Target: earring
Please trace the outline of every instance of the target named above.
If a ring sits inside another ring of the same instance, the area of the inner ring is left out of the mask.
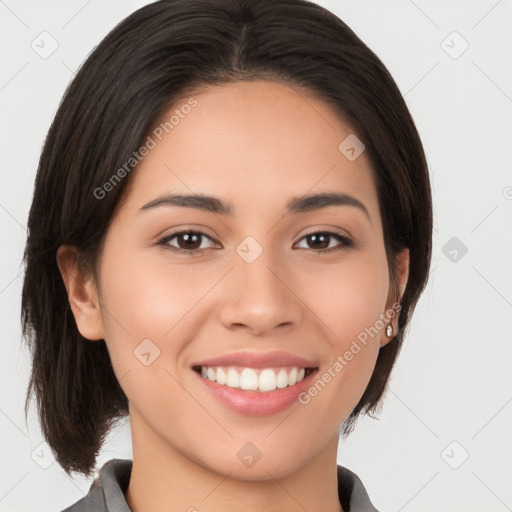
[[[393,335],[393,328],[391,324],[388,324],[387,328],[386,326],[386,334],[389,338],[390,337]]]

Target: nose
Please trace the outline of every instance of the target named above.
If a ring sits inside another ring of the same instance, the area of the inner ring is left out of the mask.
[[[267,255],[272,251],[265,251],[251,264],[236,256],[233,268],[227,277],[220,295],[221,304],[219,310],[219,318],[224,327],[231,330],[242,330],[254,335],[263,336],[275,330],[293,329],[299,325],[303,315],[303,306],[298,294],[293,290],[294,285],[290,270],[276,265]]]

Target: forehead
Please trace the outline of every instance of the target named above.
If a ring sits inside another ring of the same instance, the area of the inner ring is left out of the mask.
[[[126,203],[129,209],[139,208],[147,202],[164,193],[202,193],[221,197],[235,206],[237,212],[245,205],[268,208],[272,205],[284,207],[291,198],[318,191],[335,191],[353,195],[365,203],[369,210],[378,210],[376,190],[370,161],[364,151],[355,159],[349,159],[343,151],[343,141],[356,137],[353,128],[327,103],[307,95],[301,90],[279,82],[247,81],[217,86],[207,86],[188,96],[183,96],[156,122],[149,135],[154,146],[135,169]]]

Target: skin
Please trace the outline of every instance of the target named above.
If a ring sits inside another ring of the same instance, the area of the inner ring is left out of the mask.
[[[60,246],[57,258],[79,331],[88,340],[105,339],[116,375],[129,400],[133,450],[133,472],[125,498],[134,512],[174,510],[225,511],[340,511],[336,475],[339,427],[360,399],[370,379],[380,347],[390,341],[383,329],[306,405],[295,403],[283,412],[263,417],[249,417],[228,409],[205,391],[191,368],[192,362],[244,349],[256,352],[283,350],[318,362],[320,376],[347,350],[360,332],[371,326],[400,298],[393,296],[386,259],[378,199],[370,161],[365,152],[351,162],[337,148],[353,129],[320,100],[312,99],[282,83],[259,81],[207,87],[194,96],[199,104],[146,156],[132,176],[122,207],[115,214],[106,239],[99,267],[99,284],[78,270],[73,246]],[[141,207],[164,193],[206,193],[231,203],[236,212],[232,217],[185,207],[161,207],[139,212]],[[333,206],[297,214],[284,214],[288,200],[310,192],[347,192],[365,205],[371,219],[354,206]],[[163,236],[192,229],[206,233],[195,246],[176,236],[167,244],[179,248],[194,247],[198,254],[179,254],[156,244]],[[305,235],[318,230],[342,234],[355,242],[355,246],[326,254],[323,250],[341,245],[334,236],[321,245]],[[235,249],[249,235],[264,249],[260,256],[249,265]],[[148,337],[161,351],[150,366],[143,365],[133,352]],[[260,460],[249,469],[238,459],[237,452],[249,441],[263,454]],[[410,252],[405,248],[397,257],[397,280],[401,296],[406,286]],[[398,314],[391,321],[396,333]]]

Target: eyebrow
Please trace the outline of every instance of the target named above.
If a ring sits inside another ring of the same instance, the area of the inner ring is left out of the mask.
[[[170,207],[182,207],[199,209],[213,213],[230,216],[234,216],[234,209],[231,204],[215,197],[199,194],[190,195],[178,194],[169,194],[157,198],[151,201],[140,208],[139,212],[163,206]],[[311,194],[300,197],[294,197],[287,204],[287,213],[297,214],[332,206],[349,206],[354,207],[362,211],[371,223],[371,218],[367,209],[362,202],[350,195],[342,193],[329,192],[331,193],[323,193]]]

